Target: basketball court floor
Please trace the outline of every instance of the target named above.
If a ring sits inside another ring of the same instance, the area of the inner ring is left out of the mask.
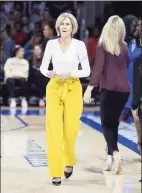
[[[136,133],[132,118],[129,119],[128,122],[121,122],[119,129],[119,145],[124,165],[124,173],[121,175],[115,175],[113,171],[109,172],[103,172],[103,166],[105,159],[105,144],[100,124],[99,110],[97,108],[93,110],[88,109],[84,109],[80,124],[80,132],[77,138],[76,146],[77,164],[74,169],[74,172],[72,176],[69,180],[63,180],[62,186],[58,187],[52,186],[51,179],[48,174],[48,157],[46,154],[45,119],[45,110],[43,109],[30,108],[27,110],[23,110],[19,109],[10,111],[11,110],[5,108],[1,110],[1,152],[2,156],[1,161],[1,192],[4,193],[141,193],[141,184],[139,180],[141,177],[141,169],[140,156],[137,151],[136,138]]]

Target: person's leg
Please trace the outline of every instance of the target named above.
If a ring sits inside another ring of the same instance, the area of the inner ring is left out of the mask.
[[[114,114],[113,113],[114,117],[113,120],[115,120],[114,125],[113,123],[114,129],[114,133],[112,145],[113,152],[115,151],[119,151],[117,143],[118,141],[118,132],[119,122],[122,111],[123,110],[126,103],[128,99],[129,95],[129,93],[126,93],[116,92],[114,96],[116,100],[115,106],[116,110]]]
[[[112,118],[112,113],[114,112],[113,97],[113,92],[109,91],[105,89],[104,88],[101,92],[100,97],[100,105],[101,119],[101,123],[104,135],[105,141],[106,139],[107,147],[106,151],[107,155],[106,160],[104,167],[105,172],[106,171],[110,171],[112,167],[113,159],[112,160],[113,152],[112,145],[113,129],[111,124]]]
[[[105,168],[106,170],[110,170],[111,168],[112,160],[110,156],[113,156],[114,151],[119,151],[118,148],[117,144],[118,136],[118,132],[119,120],[122,109],[123,109],[128,97],[129,93],[124,94],[125,97],[123,97],[123,93],[121,96],[121,93],[117,92],[109,91],[105,89],[103,89],[101,93],[100,103],[101,115],[101,119],[102,127],[104,132],[104,136],[106,140],[108,149],[107,163]],[[117,100],[123,98],[125,99],[119,100],[121,101]]]
[[[122,164],[121,155],[120,157],[117,141],[118,143],[118,133],[119,121],[121,113],[128,99],[129,95],[129,93],[127,93],[115,92],[115,93],[114,97],[116,102],[115,105],[115,112],[114,117],[111,118],[114,120],[113,125],[114,130],[113,134],[112,143],[113,157],[114,161],[115,169],[116,174],[118,174],[122,172]]]
[[[46,77],[41,74],[40,71],[39,71],[35,69],[33,69],[32,76],[33,81],[36,86],[37,90],[38,90],[39,98],[39,106],[41,107],[45,106],[45,102],[44,102],[43,98],[45,95],[46,86],[49,81],[49,78]]]
[[[15,79],[13,78],[8,78],[6,81],[6,83],[8,90],[10,98],[14,98],[15,96]]]
[[[26,101],[27,93],[27,80],[24,78],[19,78],[18,77],[17,82],[19,82],[21,93],[22,100],[21,101],[21,105],[23,108],[27,108],[28,106],[27,99]]]
[[[134,121],[136,129],[138,141],[137,145],[138,143],[138,149],[141,154],[142,152],[142,131],[140,119],[139,120],[135,120],[134,118]]]
[[[100,98],[100,103],[101,119],[101,123],[103,130],[104,136],[107,144],[108,150],[108,155],[113,155],[113,151],[111,145],[112,147],[112,139],[113,133],[111,132],[113,132],[111,127],[112,117],[113,112],[114,114],[113,100],[111,100],[112,96],[111,98],[111,91],[109,91],[104,89],[101,91]]]
[[[64,130],[63,134],[64,138],[64,157],[65,167],[64,174],[66,178],[68,178],[72,175],[73,171],[73,165],[75,165],[76,164],[75,147],[76,138],[78,134],[80,126],[80,119],[82,112],[83,108],[82,91],[82,87],[79,80],[76,80],[76,81],[70,84],[69,87],[70,88],[66,88],[68,91],[67,96],[65,100],[64,119]]]
[[[76,82],[71,85],[70,84],[70,89],[67,95],[67,97],[65,101],[64,118],[64,135],[63,133],[64,139],[64,153],[65,165],[68,166],[72,166],[76,164],[75,149],[75,141],[79,131],[80,125],[80,119],[82,112],[83,108],[82,93],[82,87],[79,80],[76,81]]]
[[[6,80],[6,84],[8,89],[9,95],[11,100],[10,105],[11,108],[15,108],[16,106],[15,93],[15,79],[13,78],[9,78]]]
[[[55,79],[51,79],[49,83],[46,88],[46,130],[47,146],[48,164],[49,172],[52,177],[59,178],[63,176],[64,172],[64,165],[63,146],[63,104],[60,100],[61,91],[60,86],[56,83]]]
[[[21,97],[22,97],[26,98],[27,96],[27,80],[24,78],[19,78],[18,77],[17,82],[19,82],[20,87],[21,91]]]
[[[39,107],[44,107],[45,105],[44,99],[43,99],[45,95],[46,84],[47,85],[49,81],[49,78],[44,76],[38,71],[37,74],[38,74],[37,79],[37,85],[39,92]]]
[[[140,128],[142,132],[142,101],[139,109],[139,116],[140,124],[141,128]],[[142,136],[141,136],[139,140],[142,142]],[[138,181],[142,182],[142,178]],[[142,143],[141,144],[141,150],[142,148]],[[142,134],[142,133],[141,132],[141,134]]]
[[[138,113],[139,117],[139,119],[137,122],[135,119],[135,123],[138,137],[138,147],[141,154],[142,152],[142,102],[141,102]]]

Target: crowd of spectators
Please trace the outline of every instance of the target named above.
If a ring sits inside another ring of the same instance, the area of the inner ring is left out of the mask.
[[[45,78],[40,72],[39,69],[47,41],[50,39],[57,38],[55,26],[56,17],[60,14],[57,9],[55,12],[55,5],[52,11],[52,5],[48,6],[48,2],[4,2],[1,7],[1,12],[0,16],[2,25],[1,30],[0,52],[1,56],[0,61],[0,81],[3,82],[7,90],[8,99],[10,99],[10,107],[16,107],[16,87],[20,88],[21,105],[24,107],[28,107],[28,97],[32,95],[33,88],[36,88],[36,97],[38,97],[38,106],[45,106],[45,100],[44,102],[45,93],[45,89],[49,79]],[[95,52],[99,36],[101,32],[102,26],[100,19],[96,17],[96,25],[89,29],[88,28],[89,34],[88,40],[86,43],[86,45],[91,66],[92,68],[95,60]],[[73,7],[72,9],[70,4],[69,7],[65,7],[64,11],[73,12]],[[75,38],[80,38],[78,33]],[[52,69],[52,62],[49,68]],[[60,10],[61,13],[64,10]],[[78,21],[80,27],[80,21]]]
[[[27,95],[30,88],[34,84],[38,91],[39,103],[40,106],[44,106],[44,102],[43,98],[45,94],[45,87],[48,81],[48,80],[43,77],[40,72],[39,69],[44,51],[46,44],[48,40],[56,37],[55,26],[55,18],[52,17],[47,6],[45,2],[38,3],[30,2],[6,2],[2,4],[1,11],[1,22],[2,20],[1,38],[0,51],[1,55],[0,62],[1,78],[1,82],[4,82],[7,86],[9,98],[11,99],[10,104],[11,108],[16,106],[16,98],[15,87],[20,85],[21,91],[20,95],[22,96],[21,104],[24,108],[28,105],[27,100]]]
[[[28,105],[27,99],[30,93],[34,85],[37,91],[35,96],[39,98],[39,106],[44,106],[45,104],[44,98],[45,94],[45,88],[49,80],[40,73],[39,69],[44,51],[48,40],[52,39],[57,37],[55,26],[56,17],[57,17],[59,13],[54,14],[54,11],[49,10],[47,2],[4,2],[1,7],[1,22],[2,20],[1,39],[0,49],[1,57],[0,61],[1,77],[0,81],[5,84],[8,91],[8,98],[10,98],[10,107],[16,107],[16,87],[19,86],[21,90],[20,94],[21,98],[21,103],[22,107],[27,107]],[[89,50],[92,43],[88,43],[88,50]],[[91,51],[89,51],[90,55],[90,62],[91,60]],[[52,68],[52,62],[49,67]],[[53,12],[54,17],[50,14]],[[67,11],[71,11],[66,7]]]

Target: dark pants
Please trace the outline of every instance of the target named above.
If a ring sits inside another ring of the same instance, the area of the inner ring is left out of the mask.
[[[141,130],[142,128],[142,102],[141,102],[138,113],[141,125]],[[142,136],[141,135],[141,137],[142,137]],[[142,141],[142,140],[141,139],[141,141]]]
[[[27,95],[27,80],[24,78],[8,78],[6,82],[6,84],[8,88],[10,98],[15,98],[15,87],[18,86],[19,86],[21,91],[21,95],[22,97],[26,97]]]
[[[102,89],[100,96],[100,103],[101,119],[101,123],[108,149],[108,155],[113,155],[114,150],[115,151],[119,151],[117,143],[118,139],[118,135],[119,119],[122,111],[128,99],[129,95],[129,93],[110,91],[106,89]]]
[[[29,78],[30,84],[32,84],[36,85],[36,89],[38,90],[38,96],[39,98],[43,98],[45,96],[46,86],[49,80],[50,79],[46,77],[41,74],[41,72],[35,69],[31,69],[30,73],[30,77]]]

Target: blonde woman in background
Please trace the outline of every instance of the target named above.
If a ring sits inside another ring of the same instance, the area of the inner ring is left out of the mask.
[[[40,69],[42,74],[47,77],[51,78],[51,79],[47,86],[46,91],[46,129],[47,143],[48,163],[50,175],[53,177],[52,183],[57,186],[61,184],[61,178],[64,174],[67,179],[72,175],[73,171],[73,167],[76,163],[75,150],[75,141],[77,134],[78,136],[80,121],[80,117],[82,113],[83,106],[82,95],[82,87],[79,78],[86,77],[90,76],[90,68],[85,44],[81,41],[71,38],[77,32],[78,26],[76,18],[71,14],[67,13],[63,13],[57,18],[56,25],[56,30],[58,35],[60,35],[60,38],[48,41],[45,50],[44,55]],[[49,64],[52,59],[53,69],[52,71],[48,70]],[[81,63],[82,69],[78,70],[79,63]]]
[[[125,34],[125,27],[122,19],[118,16],[111,16],[108,20],[103,29],[99,42],[96,53],[96,59],[91,78],[90,82],[84,95],[84,101],[88,104],[91,100],[91,93],[94,87],[100,87],[100,103],[101,119],[101,123],[103,130],[108,149],[108,154],[106,162],[103,170],[110,171],[114,161],[116,169],[116,174],[122,172],[122,162],[119,154],[119,150],[117,144],[118,138],[118,134],[119,118],[122,111],[129,96],[130,87],[128,81],[127,73],[128,63],[128,52],[126,43],[124,42]]]

